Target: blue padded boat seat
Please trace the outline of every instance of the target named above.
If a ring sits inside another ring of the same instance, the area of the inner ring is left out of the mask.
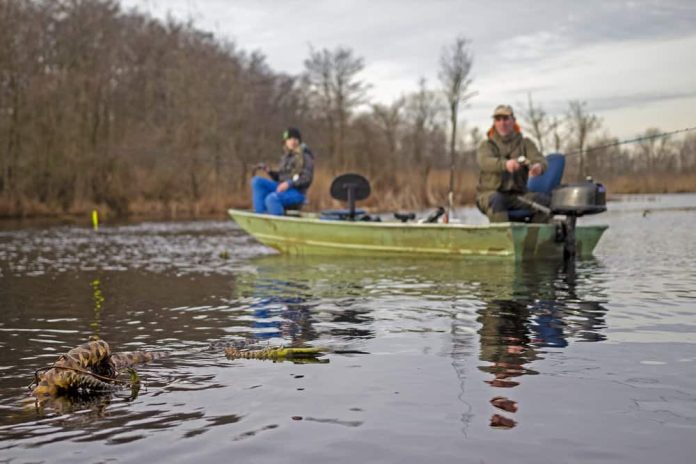
[[[528,180],[527,186],[529,191],[550,194],[552,190],[560,184],[563,175],[565,164],[565,155],[558,153],[553,153],[546,156],[548,167],[546,171],[540,176],[533,177]]]
[[[528,191],[532,192],[543,193],[550,195],[553,189],[557,187],[560,183],[563,175],[565,164],[565,155],[558,153],[553,153],[546,156],[548,167],[546,171],[540,176],[529,178],[527,185]],[[508,216],[511,221],[520,222],[527,221],[533,216],[534,211],[526,209],[508,210]]]

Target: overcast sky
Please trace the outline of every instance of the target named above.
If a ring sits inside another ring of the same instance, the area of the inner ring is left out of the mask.
[[[492,2],[452,0],[122,0],[122,4],[162,18],[169,14],[178,19],[192,19],[198,27],[235,42],[240,49],[262,51],[273,70],[294,74],[300,73],[310,45],[319,49],[346,46],[365,59],[366,67],[361,77],[372,85],[370,95],[373,100],[388,103],[402,94],[415,91],[419,77],[425,77],[432,88],[440,85],[437,79],[438,61],[443,45],[451,44],[459,34],[470,40],[474,60],[472,89],[479,93],[461,113],[468,126],[488,127],[493,106],[506,102],[518,107],[526,100],[528,91],[549,113],[562,115],[570,99],[586,100],[589,110],[600,116],[612,134],[622,138],[631,137],[649,127],[657,127],[666,131],[696,126],[696,0],[629,1],[595,0],[500,0]]]

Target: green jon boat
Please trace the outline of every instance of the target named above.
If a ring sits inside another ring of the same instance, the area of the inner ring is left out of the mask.
[[[480,225],[429,223],[373,222],[330,220],[321,219],[317,214],[302,214],[298,216],[274,216],[241,210],[229,209],[229,215],[239,226],[262,243],[283,253],[303,255],[345,255],[436,256],[459,257],[475,256],[488,257],[503,257],[521,261],[532,259],[561,258],[564,253],[564,240],[558,235],[563,223],[535,224],[514,222]],[[606,229],[606,225],[575,226],[575,254],[579,257],[589,257]]]
[[[277,216],[230,209],[229,214],[240,227],[264,244],[285,253],[303,255],[363,255],[369,256],[390,255],[394,256],[503,257],[521,261],[543,258],[589,257],[606,229],[606,225],[577,226],[576,221],[579,216],[601,213],[606,210],[605,186],[591,181],[558,186],[565,161],[562,154],[547,156],[550,168],[544,175],[534,178],[534,182],[546,182],[546,188],[530,184],[530,191],[550,193],[550,207],[528,201],[531,210],[515,210],[507,212],[514,222],[475,225],[436,222],[445,211],[441,206],[435,214],[419,222],[414,222],[415,214],[394,214],[401,222],[381,222],[356,209],[355,203],[368,197],[370,193],[369,181],[358,174],[344,174],[334,179],[329,192],[334,199],[348,203],[348,210],[325,211],[320,214],[306,214]],[[548,223],[539,224],[529,222],[533,214],[533,209],[555,219]]]

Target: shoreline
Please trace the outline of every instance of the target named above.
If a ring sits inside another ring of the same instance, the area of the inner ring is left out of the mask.
[[[166,201],[153,198],[145,199],[137,195],[116,205],[86,199],[76,200],[66,208],[55,202],[43,202],[24,196],[0,196],[0,223],[15,221],[46,222],[52,224],[91,224],[91,212],[96,209],[99,213],[100,222],[117,223],[128,223],[150,221],[204,220],[226,218],[227,208],[246,209],[251,207],[250,193],[244,188],[230,188],[226,191],[193,199],[180,198]],[[364,201],[360,202],[360,206],[372,213],[387,211],[420,211],[446,204],[449,190],[449,170],[431,170],[426,176],[416,170],[405,170],[397,173],[390,179],[378,175],[368,176],[372,178],[373,194]],[[696,194],[696,173],[681,173],[627,174],[599,181],[605,185],[609,200],[625,195]],[[343,204],[330,198],[327,193],[334,174],[325,169],[318,169],[315,174],[314,182],[308,193],[306,211],[320,211],[325,209],[344,208]],[[462,168],[455,176],[455,204],[461,207],[474,206],[478,181],[477,171]]]
[[[81,212],[79,213],[41,214],[27,215],[23,217],[0,216],[0,231],[6,231],[22,229],[64,226],[83,226],[91,229],[91,212]],[[138,224],[148,222],[176,222],[223,221],[229,219],[225,210],[199,214],[178,214],[174,215],[160,214],[134,214],[120,217],[106,214],[102,221],[102,225],[114,226]],[[607,197],[607,202],[628,202],[644,200],[650,201],[651,197],[659,197],[665,195],[695,195],[696,192],[650,192],[646,193],[612,193]],[[380,207],[380,205],[363,207],[373,214],[382,214],[401,209],[397,208]],[[427,210],[438,206],[427,205],[419,208],[403,208],[403,210]],[[460,208],[475,207],[474,202],[465,202],[456,207]],[[307,211],[314,212],[325,208],[308,208]]]

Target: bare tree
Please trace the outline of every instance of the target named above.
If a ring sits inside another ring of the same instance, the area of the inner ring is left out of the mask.
[[[403,121],[402,115],[405,102],[403,97],[396,100],[389,105],[377,104],[372,105],[373,116],[385,139],[389,152],[390,159],[394,160],[398,147],[399,134]]]
[[[352,49],[339,47],[333,51],[327,49],[317,50],[310,48],[310,56],[304,62],[305,68],[304,81],[312,101],[318,111],[324,116],[329,136],[329,151],[331,156],[335,158],[339,166],[343,167],[345,163],[345,139],[349,118],[353,109],[365,100],[367,86],[362,80],[358,79],[358,75],[364,68],[364,59],[354,56]]]
[[[436,121],[441,109],[439,100],[436,93],[428,89],[426,78],[421,78],[418,83],[418,91],[408,96],[406,100],[406,117],[410,126],[408,141],[410,148],[412,160],[417,167],[423,168],[424,172],[424,182],[427,181],[428,174],[432,166],[432,155],[429,150],[428,137],[429,133],[436,130]]]
[[[596,115],[588,113],[586,109],[586,102],[582,102],[578,100],[569,101],[569,106],[567,114],[568,127],[572,139],[574,139],[576,149],[579,156],[578,178],[582,178],[586,177],[585,162],[586,155],[585,150],[588,142],[592,134],[601,127],[601,121]]]
[[[19,132],[20,124],[20,116],[23,111],[21,104],[22,93],[19,88],[21,72],[20,67],[20,41],[27,47],[28,43],[23,41],[26,34],[22,29],[26,29],[27,18],[22,16],[28,15],[26,9],[19,8],[20,4],[5,0],[0,0],[0,41],[3,45],[0,49],[0,67],[2,71],[0,75],[0,140],[0,163],[1,167],[0,180],[0,193],[12,194],[15,187],[15,180],[18,164],[20,136]]]
[[[281,130],[289,125],[299,126],[318,157],[317,185],[321,186],[327,171],[359,166],[370,174],[391,170],[392,178],[378,177],[381,207],[440,201],[448,179],[433,176],[434,184],[428,186],[430,170],[456,166],[468,169],[472,166],[471,149],[484,134],[467,130],[457,118],[462,104],[469,99],[471,60],[466,40],[459,39],[442,51],[440,76],[447,104],[421,80],[415,94],[359,113],[368,87],[359,77],[364,64],[350,49],[311,50],[302,76],[290,76],[272,71],[260,53],[248,53],[194,26],[191,21],[161,21],[120,7],[118,0],[0,0],[0,217],[67,212],[80,214],[96,206],[110,213],[177,214],[219,213],[226,207],[248,205],[249,167],[260,161],[272,161],[278,154]],[[659,140],[656,128],[645,132],[656,139],[624,149],[603,146],[614,142],[610,134],[598,133],[599,119],[588,114],[582,102],[571,102],[567,121],[533,112],[541,130],[529,130],[544,145],[588,154],[578,172],[595,174],[656,172],[668,186],[673,173],[696,170],[696,138],[691,134],[682,142]],[[323,208],[327,199],[311,191],[313,205]],[[423,191],[399,188],[405,184],[423,184]],[[541,137],[544,128],[552,134],[553,141]],[[577,157],[568,160],[576,173]],[[397,161],[407,169],[391,169]],[[529,106],[539,111],[529,95]]]
[[[468,40],[460,36],[455,39],[454,43],[443,48],[440,58],[440,66],[439,77],[442,83],[445,97],[449,108],[451,132],[450,143],[450,168],[449,193],[449,217],[453,207],[454,171],[456,166],[456,143],[457,125],[460,106],[473,97],[476,93],[468,91],[473,79],[469,77],[473,61],[472,55],[468,49]]]
[[[335,106],[335,97],[333,89],[333,76],[332,55],[330,51],[325,49],[320,51],[310,48],[310,57],[304,61],[305,71],[303,77],[303,82],[308,94],[310,105],[325,123],[325,128],[328,144],[328,151],[327,155],[332,159],[336,159],[336,144],[337,136]]]
[[[532,99],[532,93],[527,93],[528,101],[527,106],[523,108],[522,116],[526,123],[525,130],[531,134],[538,144],[540,152],[543,154],[545,153],[544,147],[544,143],[550,124],[545,110],[540,106],[535,106],[535,105]]]
[[[620,167],[620,162],[619,158],[622,156],[620,142],[617,138],[605,133],[596,138],[586,151],[586,170],[588,174],[594,177],[610,178]]]
[[[685,172],[696,172],[696,133],[689,133],[684,139],[679,148],[680,169]]]
[[[661,136],[662,131],[657,128],[649,128],[641,135],[644,139],[636,144],[635,150],[644,167],[650,175],[659,172],[676,171],[677,152],[676,147],[669,136]]]
[[[473,127],[469,132],[469,137],[471,142],[471,146],[475,149],[478,147],[483,140],[484,137],[481,131],[478,127]]]
[[[381,171],[380,156],[382,153],[381,145],[375,142],[380,139],[377,127],[375,125],[372,115],[367,113],[357,114],[352,123],[352,134],[350,146],[351,154],[354,161],[360,168],[360,172],[365,174],[372,179]]]
[[[561,129],[563,121],[557,117],[555,115],[549,124],[549,130],[551,134],[553,142],[554,152],[560,152],[562,147],[562,142]]]
[[[465,146],[463,164],[466,168],[474,170],[477,169],[476,152],[478,147],[484,139],[484,135],[478,127],[473,127],[468,130]]]

